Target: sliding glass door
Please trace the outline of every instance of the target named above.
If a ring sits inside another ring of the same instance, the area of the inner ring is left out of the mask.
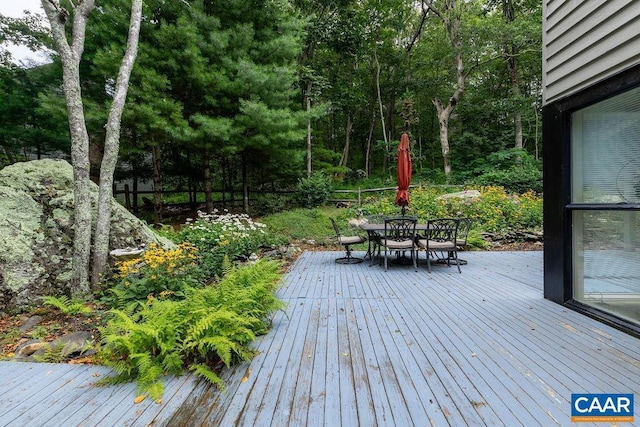
[[[572,113],[571,134],[571,162],[572,196],[570,205],[572,224],[573,296],[575,300],[636,323],[640,321],[640,89],[637,88]]]

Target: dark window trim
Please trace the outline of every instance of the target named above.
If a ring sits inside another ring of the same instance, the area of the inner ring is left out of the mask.
[[[585,304],[572,299],[564,304],[563,305],[571,309],[601,322],[638,338],[640,338],[640,325],[638,324],[624,319],[611,313],[604,311],[594,306]]]
[[[621,203],[617,204],[613,203],[612,204],[600,203],[573,203],[566,205],[565,209],[572,210],[592,210],[623,211],[631,211],[640,210],[640,204]]]
[[[544,181],[544,226],[545,230],[544,257],[544,297],[603,323],[640,338],[640,324],[631,322],[592,306],[575,301],[573,295],[572,211],[601,210],[633,211],[640,210],[640,204],[624,204],[571,203],[571,168],[570,143],[571,113],[640,86],[640,62],[618,73],[568,96],[551,102],[543,106],[543,155]]]
[[[640,63],[620,72],[620,73],[610,77],[603,81],[594,84],[577,92],[559,100],[553,102],[548,105],[554,105],[556,109],[560,111],[564,114],[569,114],[594,104],[605,100],[640,86]]]

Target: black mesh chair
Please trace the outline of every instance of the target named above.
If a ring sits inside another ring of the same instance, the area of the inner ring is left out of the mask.
[[[459,220],[451,218],[444,218],[440,219],[433,219],[428,221],[428,228],[424,236],[420,236],[417,240],[418,248],[425,249],[427,261],[428,271],[431,272],[431,256],[444,260],[446,260],[447,265],[456,264],[459,272],[461,273],[460,267],[457,256],[457,247],[456,240]],[[437,255],[440,252],[441,256]]]
[[[379,243],[381,236],[381,230],[368,230],[368,236],[369,244],[367,253],[370,257],[370,261],[369,266],[373,266],[374,257],[377,251],[379,257],[380,255],[380,248]],[[367,216],[367,224],[379,224],[383,227],[385,219],[389,216],[382,214],[375,214]]]
[[[410,252],[413,265],[417,272],[417,257],[415,241],[415,237],[417,217],[402,217],[386,218],[384,222],[384,233],[381,235],[378,243],[380,248],[384,248],[384,267],[386,272],[388,265],[388,254],[391,252],[399,253]]]
[[[473,222],[472,218],[460,218],[456,237],[456,245],[459,250],[464,251],[466,248],[468,235],[472,226]],[[467,264],[467,261],[456,257],[456,262],[461,265]]]
[[[358,235],[348,236],[343,236],[340,231],[339,227],[333,218],[330,218],[332,224],[335,232],[338,244],[344,246],[346,251],[346,256],[339,258],[335,260],[336,263],[345,264],[354,264],[363,262],[362,258],[353,257],[352,252],[350,246],[356,244],[364,243],[367,240],[363,237]]]

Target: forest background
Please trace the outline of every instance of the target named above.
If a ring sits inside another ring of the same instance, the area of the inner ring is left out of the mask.
[[[212,208],[218,191],[243,194],[245,212],[249,209],[249,191],[263,190],[292,190],[300,179],[318,173],[331,178],[336,186],[394,185],[396,144],[402,132],[410,133],[415,184],[498,184],[512,191],[541,190],[541,2],[529,0],[339,1],[272,0],[264,1],[145,1],[138,50],[121,124],[120,153],[115,180],[128,180],[135,189],[141,181],[153,182],[155,221],[162,220],[162,190],[186,190],[194,202],[196,192],[204,193],[208,211]],[[70,141],[59,57],[52,50],[49,63],[15,63],[6,49],[0,53],[0,167],[25,159],[69,156]],[[96,11],[90,15],[80,72],[92,167],[96,181],[105,138],[105,126],[119,66],[126,44],[130,4],[128,0],[96,1]],[[39,50],[54,47],[43,17],[29,13],[21,19],[0,16],[0,41],[13,40]],[[272,200],[257,202],[263,210],[276,209],[283,204]]]

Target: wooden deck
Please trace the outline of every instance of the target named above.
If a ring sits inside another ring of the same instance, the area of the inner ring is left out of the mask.
[[[170,380],[163,403],[144,402],[134,406],[135,386],[92,388],[93,374],[103,375],[109,370],[99,367],[0,363],[0,425],[36,425],[301,426],[465,426],[495,425],[514,426],[570,426],[570,393],[634,393],[640,389],[640,340],[542,298],[542,252],[465,252],[463,258],[469,261],[460,275],[455,267],[435,266],[429,275],[424,264],[417,273],[409,266],[391,265],[387,273],[379,266],[335,264],[338,252],[304,252],[288,274],[278,295],[288,303],[287,311],[275,314],[272,331],[255,342],[260,353],[252,362],[224,372],[228,388],[224,394],[188,375]]]

